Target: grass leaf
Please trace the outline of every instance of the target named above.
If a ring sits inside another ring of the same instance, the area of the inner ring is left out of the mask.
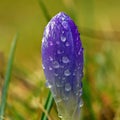
[[[90,116],[90,117],[92,120],[96,120],[93,109],[91,103],[92,103],[91,98],[90,88],[89,84],[87,80],[87,79],[86,77],[83,81],[83,85],[84,83],[83,88],[83,98],[89,112]]]
[[[54,100],[52,95],[50,91],[49,91],[47,99],[45,103],[45,107],[44,105],[45,110],[49,113],[52,107]],[[47,115],[46,117],[45,113],[42,113],[42,115],[41,120],[47,120]]]
[[[4,116],[6,103],[7,99],[7,95],[8,89],[10,82],[11,75],[12,69],[12,67],[14,56],[16,45],[18,34],[16,34],[14,38],[12,43],[10,52],[9,56],[8,63],[6,71],[4,85],[3,86],[1,99],[0,112],[0,120],[3,120]]]
[[[41,1],[43,0],[39,0],[39,5],[42,10],[45,17],[47,21],[47,23],[50,19],[51,18],[49,14],[48,13],[48,9],[47,11],[45,4]]]

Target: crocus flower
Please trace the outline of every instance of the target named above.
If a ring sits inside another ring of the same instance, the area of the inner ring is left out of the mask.
[[[55,100],[58,110],[59,116],[62,116],[63,119],[68,120],[79,120],[80,109],[81,105],[82,85],[81,81],[83,76],[83,49],[78,30],[75,24],[71,18],[69,16],[62,12],[60,12],[50,20],[50,21],[45,28],[43,37],[42,42],[42,59],[43,67],[47,82],[46,82],[48,87],[49,87]]]

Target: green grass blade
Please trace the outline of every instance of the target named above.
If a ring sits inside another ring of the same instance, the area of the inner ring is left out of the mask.
[[[47,99],[45,103],[45,107],[44,105],[45,110],[49,113],[52,107],[54,100],[52,95],[50,91],[49,91]],[[46,113],[42,113],[41,120],[48,120],[46,115],[44,114]]]
[[[51,18],[49,14],[48,15],[48,10],[47,10],[45,5],[42,0],[39,0],[39,5],[42,10],[45,17],[47,21],[48,22]]]
[[[12,67],[14,56],[16,46],[17,38],[18,35],[16,34],[13,40],[11,47],[9,58],[7,67],[6,72],[5,79],[2,91],[1,101],[0,110],[0,120],[3,120],[4,116],[6,103],[7,99],[7,94],[10,81],[12,69]]]
[[[92,103],[91,98],[90,88],[89,84],[87,80],[87,79],[86,77],[83,81],[83,98],[88,110],[89,110],[90,116],[90,117],[92,120],[96,120],[93,109],[91,103]]]
[[[91,63],[89,54],[86,52],[85,57],[86,58],[85,63],[86,72],[85,76],[83,80],[83,98],[87,108],[89,112],[89,117],[90,115],[91,120],[96,120],[96,119],[92,106],[92,100],[91,96],[92,98],[91,94],[90,83],[89,79],[90,81],[89,72],[89,68],[88,67],[89,63]]]

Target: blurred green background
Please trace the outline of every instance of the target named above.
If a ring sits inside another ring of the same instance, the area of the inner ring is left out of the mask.
[[[120,0],[103,0],[99,1],[91,0],[60,0],[56,1],[52,0],[44,0],[43,2],[47,10],[47,14],[48,14],[52,17],[59,12],[62,11],[66,12],[75,22],[79,29],[85,52],[85,62],[83,83],[84,89],[83,97],[84,105],[82,108],[81,116],[81,120],[120,120],[120,55]],[[14,35],[19,31],[19,35],[16,49],[14,62],[11,80],[8,93],[7,104],[5,115],[5,120],[40,120],[41,115],[44,110],[44,106],[47,95],[49,90],[45,86],[45,77],[41,65],[41,54],[40,54],[42,34],[43,34],[44,28],[47,23],[47,20],[44,13],[39,1],[35,0],[0,0],[0,102],[1,100],[1,92],[4,81],[4,77],[8,60],[8,56],[10,49],[11,43]],[[54,103],[49,117],[53,120],[60,120],[57,116],[57,109]]]

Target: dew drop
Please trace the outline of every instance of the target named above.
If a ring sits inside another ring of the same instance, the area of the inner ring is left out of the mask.
[[[58,113],[58,116],[61,120],[63,118],[61,114]]]
[[[65,45],[66,45],[66,47],[70,46],[70,45],[67,41]]]
[[[62,51],[58,50],[57,49],[57,54],[62,54]]]
[[[78,54],[79,55],[82,53],[79,51]]]
[[[45,37],[42,39],[43,46],[44,45],[46,47],[48,47],[48,42]]]
[[[50,61],[53,61],[53,58],[51,56],[49,57]]]
[[[62,79],[64,82],[65,78],[65,77],[63,77]]]
[[[71,90],[71,86],[68,82],[66,85],[65,83],[65,91],[69,92]]]
[[[61,43],[58,41],[56,41],[56,44],[59,45]]]
[[[61,36],[61,41],[64,42],[66,41],[66,37],[65,36]]]
[[[51,25],[51,29],[53,29],[55,25],[55,22],[52,22]]]
[[[73,72],[73,76],[77,75],[76,74],[76,68]]]
[[[45,69],[45,67],[42,63],[42,68]]]
[[[79,37],[77,37],[77,40],[79,40]]]
[[[68,27],[68,23],[65,21],[63,21],[62,24],[65,30],[66,29],[67,31]]]
[[[82,51],[82,50],[81,48],[78,52],[78,55],[81,55]]]
[[[82,96],[82,92],[80,92],[79,94],[80,98]]]
[[[79,103],[79,104],[80,109],[83,105],[83,100],[81,99]]]
[[[65,18],[63,15],[61,18],[64,22]]]
[[[51,45],[49,46],[53,46],[53,42],[51,40],[49,44]]]
[[[64,56],[62,58],[62,62],[65,63],[69,63],[69,61],[68,57]]]
[[[53,68],[49,66],[49,70],[51,71],[52,69]]]
[[[48,38],[49,35],[49,29],[46,27],[45,33]]]
[[[64,82],[60,81],[62,80],[57,80],[56,82],[56,86],[59,87],[63,87],[64,86]]]
[[[76,94],[77,96],[81,97],[82,95],[82,88],[78,88]]]
[[[58,74],[57,73],[54,74],[57,78]]]
[[[59,68],[59,63],[56,61],[54,61],[53,64],[53,68]]]
[[[56,97],[56,93],[53,89],[52,92],[53,97]]]
[[[66,96],[62,99],[66,101],[69,100],[69,97]]]
[[[51,88],[53,86],[48,82],[46,82],[46,86],[47,88]]]
[[[69,70],[68,69],[64,71],[64,75],[66,76],[70,76],[70,74],[71,74]]]
[[[55,101],[58,103],[62,101],[62,99],[58,97],[57,97],[56,96]]]
[[[83,76],[83,74],[78,75],[80,76],[81,79]]]
[[[73,76],[75,76],[75,72],[73,72]]]

